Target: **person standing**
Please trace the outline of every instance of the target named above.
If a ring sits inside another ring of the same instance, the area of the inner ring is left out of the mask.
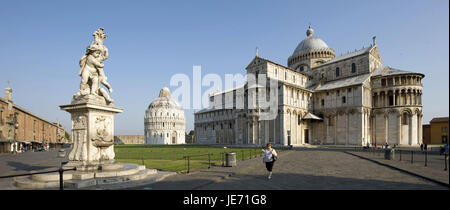
[[[265,163],[266,167],[266,168],[269,173],[268,179],[271,179],[272,174],[272,170],[275,160],[276,162],[277,157],[277,153],[274,148],[273,150],[271,143],[268,143],[265,150],[264,149],[263,163]]]

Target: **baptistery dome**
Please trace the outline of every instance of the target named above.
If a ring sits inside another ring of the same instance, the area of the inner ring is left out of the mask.
[[[184,112],[180,105],[173,99],[171,97],[170,91],[166,86],[160,92],[158,97],[151,102],[146,111],[144,119],[144,129],[145,139],[147,144],[185,144],[185,117]]]

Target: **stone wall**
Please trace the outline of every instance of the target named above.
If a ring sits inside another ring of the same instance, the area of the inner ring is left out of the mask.
[[[114,136],[114,144],[145,144],[145,142],[144,135],[117,135],[119,136]]]

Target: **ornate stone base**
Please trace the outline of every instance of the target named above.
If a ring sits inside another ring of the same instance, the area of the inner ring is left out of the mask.
[[[115,184],[146,179],[156,175],[158,170],[154,169],[146,169],[144,165],[130,164],[124,164],[114,163],[112,164],[104,164],[105,168],[102,170],[85,170],[85,165],[80,165],[80,170],[72,171],[65,172],[63,178],[65,188],[71,188],[76,189],[93,186],[108,184]],[[49,174],[40,174],[24,177],[16,178],[15,183],[18,188],[25,189],[32,189],[55,188],[59,188],[59,173],[51,173]]]
[[[113,161],[115,156],[113,144],[114,142],[114,115],[123,111],[122,109],[111,106],[105,106],[106,102],[102,103],[95,100],[99,99],[98,96],[88,95],[76,100],[72,100],[72,104],[59,106],[61,109],[71,113],[71,127],[73,144],[73,148],[69,154],[69,160],[82,162],[86,170],[94,170],[98,162]]]

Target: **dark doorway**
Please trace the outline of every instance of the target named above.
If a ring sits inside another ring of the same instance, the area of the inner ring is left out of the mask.
[[[291,146],[291,134],[290,130],[287,131],[288,135],[288,146]]]
[[[304,132],[305,136],[304,134],[305,142],[305,143],[309,143],[309,129],[305,129]]]

